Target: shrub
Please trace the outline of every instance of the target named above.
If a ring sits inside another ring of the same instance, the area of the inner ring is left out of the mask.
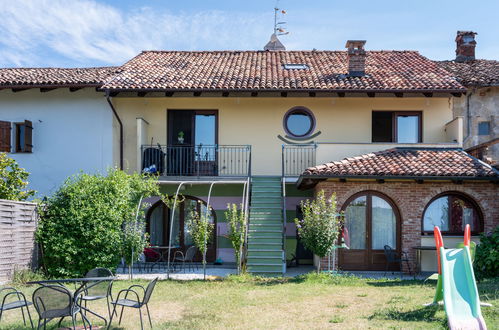
[[[480,244],[477,245],[475,258],[474,265],[476,275],[478,279],[489,278],[495,278],[499,277],[499,225],[492,232],[488,234],[482,233],[480,237]]]
[[[13,272],[12,280],[12,284],[16,286],[24,285],[28,282],[37,281],[43,280],[44,278],[43,274],[39,272],[34,271],[30,269],[18,269]]]
[[[211,207],[207,204],[207,212],[198,212],[194,210],[189,213],[187,223],[188,231],[191,236],[195,246],[199,249],[203,257],[203,270],[205,274],[207,245],[211,243],[213,238],[214,224],[210,223],[210,219],[209,215],[211,212]]]
[[[8,157],[6,153],[0,153],[0,199],[23,201],[36,194],[34,190],[27,189],[29,173],[24,169],[20,167],[14,159]]]
[[[56,193],[48,199],[41,212],[41,218],[37,232],[37,239],[42,248],[44,267],[49,276],[77,277],[82,276],[89,270],[96,267],[105,267],[114,270],[118,264],[125,251],[133,244],[138,252],[143,250],[144,241],[133,243],[124,239],[124,227],[142,217],[137,215],[141,210],[138,206],[143,197],[159,194],[158,187],[154,178],[147,178],[138,174],[129,175],[122,171],[111,169],[106,176],[98,175],[81,174],[68,178]]]
[[[246,233],[246,218],[242,203],[238,209],[236,204],[227,204],[227,210],[225,213],[225,217],[229,226],[228,233],[226,237],[230,240],[235,252],[235,257],[238,273],[240,275],[242,267],[241,263]]]
[[[302,239],[305,247],[316,255],[322,258],[329,253],[336,242],[339,235],[340,228],[342,221],[342,217],[337,214],[336,199],[335,193],[327,200],[322,189],[313,201],[307,200],[301,204],[303,215],[303,220],[295,219],[296,224],[300,238]],[[317,267],[317,272],[320,272],[320,261]]]

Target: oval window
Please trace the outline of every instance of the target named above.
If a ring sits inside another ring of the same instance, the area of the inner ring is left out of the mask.
[[[315,127],[315,119],[311,111],[305,108],[301,107],[297,107],[292,109],[287,112],[284,118],[284,128],[286,132],[289,136],[298,137],[305,137],[310,135],[314,131]]]

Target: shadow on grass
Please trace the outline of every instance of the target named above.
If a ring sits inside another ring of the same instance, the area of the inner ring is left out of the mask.
[[[395,307],[390,307],[376,311],[370,316],[367,318],[370,320],[376,319],[381,320],[389,320],[411,322],[415,321],[426,322],[446,322],[440,318],[434,316],[438,310],[438,306],[427,306],[414,310],[406,311],[402,311]]]
[[[403,286],[407,286],[422,285],[424,281],[418,280],[397,280],[385,279],[381,279],[379,280],[371,281],[367,281],[366,284],[377,287],[388,287]]]

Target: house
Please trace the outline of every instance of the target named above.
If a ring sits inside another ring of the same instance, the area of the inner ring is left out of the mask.
[[[0,152],[6,152],[31,174],[29,178],[30,188],[37,191],[37,197],[41,198],[52,193],[70,176],[82,171],[89,173],[104,172],[114,164],[113,139],[113,115],[102,93],[95,90],[117,69],[111,66],[102,68],[69,69],[55,68],[22,68],[0,69]]]
[[[120,164],[127,172],[139,171],[157,175],[163,192],[181,201],[178,209],[170,210],[157,196],[148,200],[151,204],[146,217],[151,244],[184,250],[193,243],[185,225],[190,211],[206,212],[216,225],[216,239],[209,245],[207,260],[233,261],[233,251],[226,236],[227,226],[224,214],[228,203],[236,203],[249,210],[248,270],[255,273],[282,274],[292,259],[310,259],[299,244],[293,219],[300,216],[300,202],[323,188],[328,194],[336,192],[340,207],[346,214],[352,249],[339,252],[339,267],[348,270],[376,270],[385,268],[384,245],[390,245],[398,253],[407,252],[414,268],[417,263],[417,246],[432,244],[428,228],[437,223],[445,227],[449,244],[461,232],[463,223],[472,223],[474,235],[498,225],[497,170],[463,151],[463,118],[453,116],[454,102],[468,91],[450,73],[415,51],[367,51],[363,40],[348,40],[345,51],[300,51],[270,50],[279,43],[276,36],[266,51],[144,51],[112,72],[100,85],[88,90],[88,95],[101,94],[95,116],[105,116],[112,142],[107,162]],[[421,254],[428,267],[432,267],[432,260]],[[77,95],[65,89],[62,95]]]
[[[453,111],[455,117],[461,116],[464,121],[464,132],[463,147],[471,154],[497,167],[499,163],[499,61],[482,59],[476,59],[475,52],[477,42],[475,38],[478,33],[470,31],[458,31],[456,38],[456,58],[451,61],[443,61],[437,62],[439,66],[450,72],[467,90],[465,97],[454,100]]]

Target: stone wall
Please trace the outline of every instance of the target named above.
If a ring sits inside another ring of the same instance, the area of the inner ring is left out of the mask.
[[[432,182],[419,184],[411,180],[403,182],[387,182],[383,183],[358,181],[352,182],[324,181],[319,183],[315,188],[315,193],[323,189],[327,197],[336,192],[338,208],[341,208],[347,199],[356,193],[369,190],[382,193],[392,200],[400,212],[401,220],[401,250],[408,253],[413,269],[416,265],[416,251],[412,248],[421,244],[421,225],[425,206],[437,195],[446,192],[460,192],[476,202],[483,215],[485,233],[489,232],[499,224],[499,185],[486,182],[465,182],[461,184],[456,184],[448,182]],[[322,263],[327,266],[327,258]]]
[[[37,251],[34,236],[38,220],[38,216],[36,208],[36,204],[27,202],[19,202],[0,199],[0,282],[12,280],[12,276],[15,270],[22,269],[33,268],[37,266]]]

